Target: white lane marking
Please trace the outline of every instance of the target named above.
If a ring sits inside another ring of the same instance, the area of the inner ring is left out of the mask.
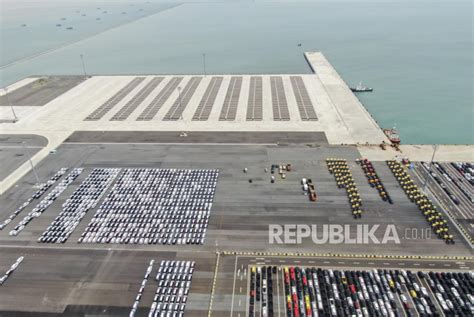
[[[235,259],[234,274],[233,288],[232,293],[231,311],[231,317],[233,314],[233,310],[234,302],[235,292],[237,276],[237,268],[238,258],[236,255]],[[217,273],[217,268],[216,270],[216,275]]]

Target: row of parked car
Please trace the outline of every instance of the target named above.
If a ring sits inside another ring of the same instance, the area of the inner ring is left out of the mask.
[[[53,203],[82,172],[84,168],[75,168],[65,177],[48,193],[46,197],[39,202],[19,223],[19,224],[14,227],[14,229],[9,232],[9,236],[15,236],[23,230],[33,219],[41,216],[44,211]]]
[[[120,172],[121,168],[94,168],[88,176],[65,202],[62,210],[59,214],[38,239],[38,242],[47,243],[65,243],[79,223],[90,209],[94,208],[107,189]]]
[[[129,315],[131,317],[135,316],[136,312],[137,312],[140,301],[143,295],[144,290],[152,271],[155,260],[150,260],[150,261],[141,284],[138,292]]]
[[[170,317],[182,317],[184,313],[185,308],[190,289],[195,266],[195,262],[191,261],[171,261],[161,261],[156,278],[158,284],[149,314],[149,316]]]
[[[194,272],[195,265],[195,261],[180,261],[162,260],[159,266],[157,274],[155,279],[158,285],[148,315],[150,317],[183,317],[192,280],[192,276]],[[153,270],[154,260],[150,261],[129,315],[130,317],[134,317],[137,311],[147,283]]]
[[[360,164],[363,171],[368,180],[369,185],[373,188],[374,188],[378,191],[379,195],[383,201],[386,201],[393,205],[393,202],[385,187],[382,182],[380,178],[376,172],[372,162],[365,158],[361,159],[356,162]]]
[[[259,266],[257,267],[253,266],[250,271],[250,287],[249,310],[249,316],[253,317],[257,315],[264,317],[274,317],[273,289],[273,277],[277,272],[276,266]]]
[[[332,158],[327,158],[326,162],[330,173],[334,175],[338,188],[345,188],[351,207],[353,218],[361,218],[362,212],[361,205],[362,207],[362,200],[358,191],[357,186],[354,180],[346,160],[344,159]]]
[[[65,174],[68,169],[66,168],[62,168],[52,176],[46,183],[42,184],[38,190],[30,197],[19,207],[6,219],[0,224],[0,231],[4,228],[26,208],[31,203],[35,200],[40,198],[55,182]]]
[[[447,316],[474,316],[474,274],[472,271],[468,273],[448,272],[430,272],[427,274],[419,272],[421,278],[425,279],[428,284],[430,289],[434,292],[440,307]]]
[[[456,187],[461,191],[464,196],[468,199],[471,204],[474,204],[474,197],[473,193],[474,181],[474,175],[473,166],[469,163],[461,162],[450,163],[462,177],[456,177],[459,175],[452,175],[455,173],[447,173],[452,176],[451,180]],[[446,171],[441,163],[435,163],[442,171],[446,172]]]
[[[455,163],[451,163],[458,171],[469,183],[472,186],[474,186],[474,166],[472,163],[466,162],[453,162]]]
[[[388,159],[387,164],[402,188],[410,200],[415,203],[430,225],[439,238],[444,240],[448,244],[454,244],[453,235],[450,233],[447,221],[442,214],[428,197],[419,189],[405,169],[398,161]]]
[[[287,317],[348,316],[378,317],[409,316],[473,316],[474,312],[474,276],[472,272],[450,272],[446,273],[436,272],[425,273],[420,271],[417,274],[409,270],[388,270],[376,269],[365,271],[323,269],[310,267],[284,267],[282,279],[284,284],[284,297]],[[251,275],[249,306],[249,317],[260,316],[265,317],[270,315],[270,311],[264,310],[263,300],[264,288],[263,278],[259,278],[260,272],[276,272],[277,267],[252,267],[252,271],[257,272]],[[267,287],[267,299],[272,298],[273,288]],[[258,315],[254,311],[254,306],[262,309]],[[261,296],[261,304],[253,305]]]
[[[22,256],[20,256],[5,273],[0,278],[0,286],[2,286],[10,276],[16,269],[24,259],[24,257]]]
[[[79,243],[109,243],[168,244],[203,244],[208,224],[218,178],[218,170],[204,169],[183,170],[175,169],[141,169],[126,169],[117,181],[79,239]]]
[[[440,165],[436,163],[432,165],[429,165],[431,164],[425,162],[421,162],[422,166],[426,169],[427,172],[443,190],[446,194],[454,203],[454,204],[459,205],[460,203],[459,199],[456,196],[446,185],[443,180],[441,176],[440,178],[432,169],[432,166],[436,166],[435,167],[445,178],[451,182],[453,182],[453,180],[444,172],[444,168]],[[454,182],[456,182],[455,179]],[[462,187],[461,190],[463,190]]]
[[[438,171],[445,179],[447,181],[457,187],[457,188],[468,200],[471,204],[474,203],[474,197],[471,183],[465,181],[462,177],[469,175],[469,171],[464,172],[463,167],[465,170],[467,165],[460,165],[463,164],[470,164],[468,163],[451,163],[461,175],[453,175],[457,171],[448,170],[444,167],[442,163],[434,162],[433,165]],[[436,174],[431,171],[431,174],[436,181],[443,189],[446,193],[456,205],[460,205],[460,200],[455,195],[439,178],[437,180]],[[425,163],[424,165],[425,167],[430,166]],[[466,184],[466,186],[463,185]]]

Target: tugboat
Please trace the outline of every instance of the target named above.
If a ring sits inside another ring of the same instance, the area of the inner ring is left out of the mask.
[[[373,90],[373,88],[367,87],[363,85],[362,86],[362,82],[358,82],[360,83],[355,87],[351,87],[350,89],[354,92],[372,92]]]
[[[395,127],[391,129],[383,129],[383,131],[388,138],[391,142],[391,143],[395,145],[399,145],[400,143],[400,139],[399,134]]]

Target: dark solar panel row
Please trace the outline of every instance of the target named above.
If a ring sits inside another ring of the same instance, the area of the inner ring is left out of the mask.
[[[128,118],[131,114],[149,95],[161,82],[165,77],[155,77],[128,102],[109,120],[114,121],[122,121]]]
[[[198,107],[194,115],[192,120],[199,121],[206,121],[209,117],[220,87],[224,77],[213,77],[210,82]]]
[[[250,80],[249,96],[248,101],[247,115],[246,117],[247,121],[262,121],[262,110],[263,106],[262,91],[262,77],[252,76]]]
[[[137,121],[148,121],[152,120],[163,105],[173,92],[178,86],[181,81],[182,81],[183,77],[173,77],[160,92],[140,115],[137,119]]]
[[[296,100],[301,119],[305,121],[317,121],[317,116],[310,98],[302,78],[301,76],[290,76],[290,79]]]
[[[186,107],[191,99],[192,95],[193,95],[202,79],[202,77],[192,77],[187,84],[176,100],[163,119],[164,120],[169,121],[167,120],[175,121],[180,119]]]
[[[94,121],[100,119],[116,105],[128,94],[142,82],[146,77],[136,77],[129,83],[110,98],[106,102],[96,109],[87,117],[86,117],[85,121]]]
[[[290,120],[289,112],[285,93],[282,78],[277,76],[270,76],[271,87],[272,101],[273,115],[274,121],[286,121]]]
[[[221,121],[229,120],[230,121],[235,120],[238,104],[242,83],[242,77],[231,77],[231,78],[226,95],[221,112],[219,119]]]

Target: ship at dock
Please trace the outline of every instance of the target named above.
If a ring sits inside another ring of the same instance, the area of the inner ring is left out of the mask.
[[[384,134],[385,134],[392,144],[397,145],[401,144],[400,143],[400,139],[398,131],[394,126],[394,128],[388,129],[383,129]]]
[[[373,88],[367,87],[362,84],[360,81],[356,87],[350,87],[351,91],[354,92],[372,92],[373,90]]]

